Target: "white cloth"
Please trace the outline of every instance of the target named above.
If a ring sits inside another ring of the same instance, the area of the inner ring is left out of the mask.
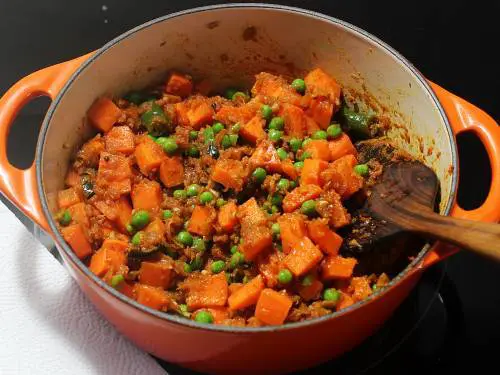
[[[86,298],[65,270],[49,252],[39,243],[7,208],[0,202],[0,375],[23,374],[49,375],[128,374],[166,375],[164,371],[153,358],[135,346],[112,327],[97,311]]]

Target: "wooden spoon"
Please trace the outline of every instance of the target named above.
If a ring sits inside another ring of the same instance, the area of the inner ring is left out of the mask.
[[[427,238],[442,240],[477,253],[495,260],[500,261],[500,225],[496,224],[464,220],[440,215],[433,211],[439,189],[438,178],[432,170],[420,162],[398,162],[386,167],[379,183],[375,185],[364,207],[365,212],[380,220],[381,225],[377,229],[374,234],[373,242],[406,231],[416,233]]]

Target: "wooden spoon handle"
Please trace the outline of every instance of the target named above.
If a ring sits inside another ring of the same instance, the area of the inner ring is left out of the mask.
[[[488,223],[464,220],[440,215],[428,210],[414,210],[400,207],[397,221],[398,226],[407,230],[418,233],[425,237],[437,239],[452,243],[460,247],[474,252],[500,262],[500,224]]]

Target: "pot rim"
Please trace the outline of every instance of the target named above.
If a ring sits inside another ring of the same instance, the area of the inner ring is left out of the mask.
[[[173,13],[151,20],[128,31],[111,40],[98,50],[75,71],[65,84],[52,103],[42,124],[37,144],[36,157],[36,175],[38,191],[43,210],[59,249],[63,249],[67,256],[88,279],[122,302],[151,316],[178,325],[195,329],[236,334],[267,333],[305,327],[326,322],[326,321],[351,312],[380,297],[410,275],[412,270],[421,262],[431,247],[428,243],[423,247],[415,258],[395,277],[390,281],[387,287],[375,292],[367,298],[354,304],[347,308],[324,316],[276,326],[250,327],[234,327],[222,325],[209,325],[201,323],[172,314],[158,311],[141,304],[119,292],[94,274],[89,269],[75,254],[64,240],[58,230],[50,210],[43,188],[43,180],[41,164],[49,124],[56,109],[62,98],[80,74],[85,70],[107,50],[136,33],[158,23],[185,15],[224,9],[264,9],[275,10],[292,13],[325,21],[342,27],[362,38],[370,41],[388,53],[411,72],[415,79],[419,81],[430,96],[439,112],[446,127],[446,132],[451,147],[453,171],[451,182],[450,195],[444,211],[445,216],[449,214],[455,199],[458,178],[457,149],[452,129],[445,112],[437,97],[422,74],[403,56],[383,41],[362,29],[339,19],[306,9],[273,4],[255,3],[230,3],[193,8]]]

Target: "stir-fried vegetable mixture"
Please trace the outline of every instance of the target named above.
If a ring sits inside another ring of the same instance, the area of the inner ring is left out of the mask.
[[[79,149],[66,177],[66,188],[58,194],[59,211],[55,215],[62,234],[77,256],[88,264],[91,271],[122,293],[151,308],[179,315],[202,323],[241,326],[276,325],[324,315],[345,308],[366,297],[390,281],[385,274],[364,276],[355,274],[357,259],[339,255],[343,239],[336,231],[351,224],[352,218],[344,204],[354,199],[363,199],[367,180],[374,176],[370,164],[360,164],[351,137],[360,139],[373,136],[372,118],[343,104],[340,84],[320,68],[292,81],[265,72],[258,74],[251,91],[228,89],[223,96],[210,96],[206,80],[195,86],[190,76],[172,72],[164,85],[140,92],[132,92],[120,99],[100,98],[88,110],[88,120],[99,133]]]

